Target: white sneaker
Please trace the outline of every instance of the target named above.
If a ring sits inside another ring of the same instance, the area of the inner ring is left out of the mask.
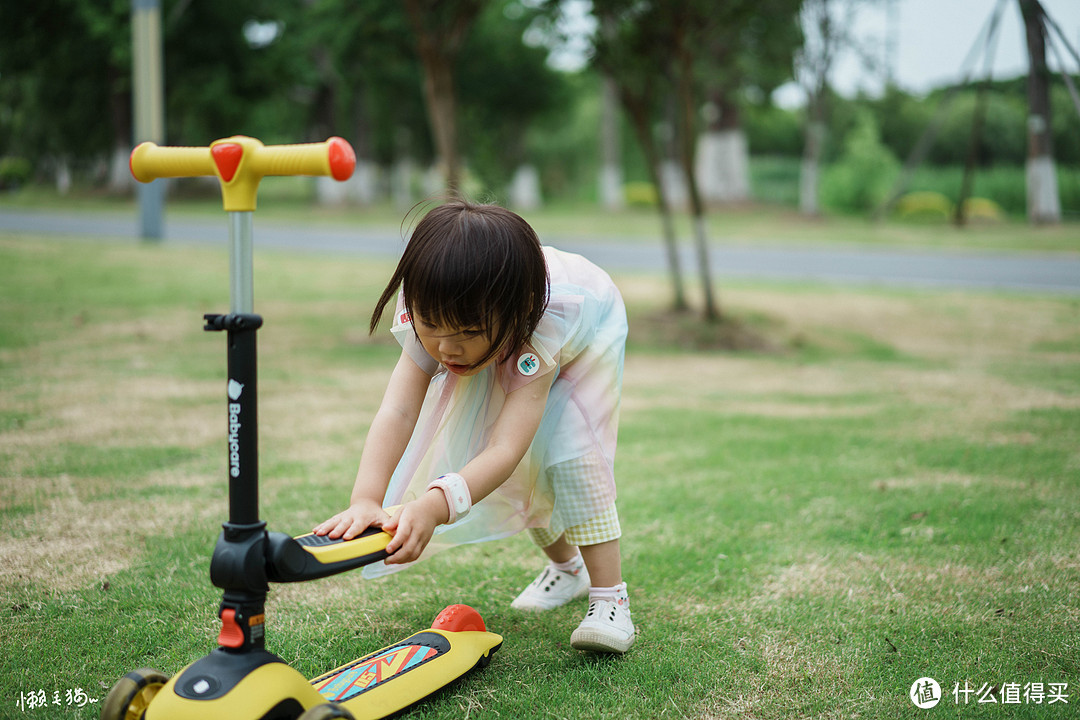
[[[636,631],[628,607],[609,600],[593,600],[584,619],[571,636],[571,646],[576,649],[599,652],[624,653],[635,643]]]
[[[583,565],[577,574],[561,571],[549,564],[531,584],[527,586],[511,604],[512,608],[521,610],[540,611],[552,609],[563,605],[570,601],[588,594],[590,585],[588,572]]]

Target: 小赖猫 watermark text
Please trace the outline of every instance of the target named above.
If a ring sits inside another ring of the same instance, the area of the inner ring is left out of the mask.
[[[82,688],[71,688],[64,690],[54,690],[50,692],[43,689],[28,690],[20,692],[16,698],[15,705],[20,712],[26,712],[58,707],[82,708],[100,702],[97,698],[92,697]]]

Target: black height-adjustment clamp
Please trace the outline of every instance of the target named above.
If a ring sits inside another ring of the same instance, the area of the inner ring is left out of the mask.
[[[225,523],[214,549],[210,566],[211,581],[216,586],[226,591],[259,593],[268,591],[266,568],[266,545],[267,539],[266,524],[262,521],[248,525],[240,525],[232,523]]]
[[[263,325],[263,317],[257,314],[239,313],[232,313],[228,314],[204,314],[205,324],[204,331],[228,331],[232,332],[243,331],[256,331]]]

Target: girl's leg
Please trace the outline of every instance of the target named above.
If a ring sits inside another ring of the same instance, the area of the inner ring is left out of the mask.
[[[584,545],[580,549],[593,586],[604,587],[616,586],[622,583],[621,558],[619,539],[613,540],[593,545]]]
[[[570,544],[566,541],[565,533],[554,542],[547,546],[542,548],[543,551],[553,563],[565,563],[573,560],[579,555],[579,549],[575,546]]]
[[[635,643],[636,631],[630,613],[630,603],[626,585],[622,580],[619,541],[615,539],[591,545],[581,545],[580,550],[591,579],[589,591],[590,605],[585,617],[571,637],[571,646],[576,649],[599,652],[624,653]]]

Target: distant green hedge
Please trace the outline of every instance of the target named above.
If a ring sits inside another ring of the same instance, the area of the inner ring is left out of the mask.
[[[799,182],[801,161],[799,157],[769,156],[753,156],[750,164],[752,193],[756,200],[794,207],[798,205]],[[975,169],[972,196],[990,200],[1012,217],[1023,217],[1026,212],[1026,188],[1024,166],[1011,165]],[[964,169],[958,165],[925,165],[914,172],[906,193],[930,192],[939,194],[954,204],[959,199]],[[1058,165],[1059,193],[1064,216],[1080,217],[1080,165]],[[841,189],[833,187],[826,191],[824,186],[830,183],[851,184],[851,175],[830,173],[827,165],[822,172],[822,200],[841,194]],[[826,203],[824,209],[841,212],[865,212],[866,208],[852,208]],[[898,171],[893,169],[888,176],[890,183],[896,178]]]

